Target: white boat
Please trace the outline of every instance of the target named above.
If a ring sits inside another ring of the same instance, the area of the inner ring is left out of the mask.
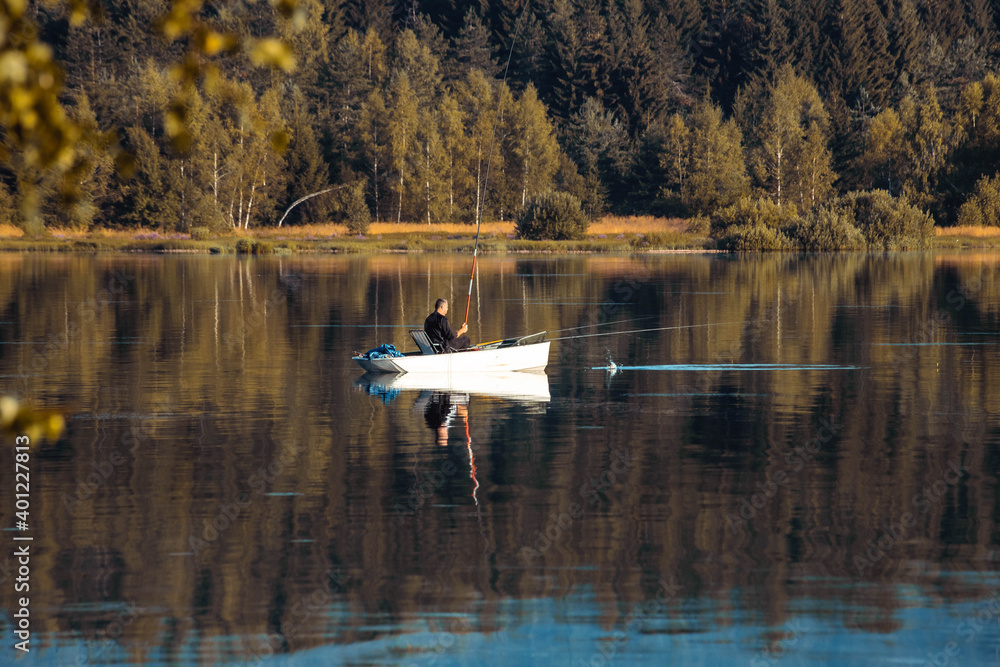
[[[398,357],[383,356],[379,358],[369,359],[362,355],[351,357],[368,373],[428,373],[441,374],[464,373],[479,373],[491,371],[514,371],[543,370],[547,365],[550,343],[544,340],[545,332],[508,340],[492,342],[457,352],[443,353],[431,346],[423,331],[413,330],[411,334],[421,349]]]
[[[551,400],[547,375],[543,372],[488,372],[477,373],[446,373],[364,374],[355,383],[370,393],[390,393],[396,391],[415,391],[446,392],[452,394],[464,394],[541,403],[546,403]]]

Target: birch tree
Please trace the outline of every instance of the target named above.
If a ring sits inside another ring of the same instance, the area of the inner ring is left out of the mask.
[[[397,224],[402,221],[403,200],[406,189],[406,180],[413,160],[410,154],[416,144],[415,139],[418,115],[418,100],[411,86],[408,75],[400,71],[394,79],[391,88],[390,104],[388,110],[388,134],[390,149],[390,162],[396,173],[396,190],[398,199],[397,212]]]
[[[468,143],[465,131],[465,117],[456,97],[445,91],[440,100],[438,117],[440,124],[441,142],[444,155],[444,165],[447,193],[447,220],[454,221],[467,204],[465,193],[471,191],[471,175],[466,168]]]
[[[374,215],[376,223],[380,220],[380,193],[379,184],[383,177],[380,169],[385,170],[388,137],[387,122],[388,117],[384,98],[379,90],[375,89],[370,92],[362,108],[360,122],[360,128],[364,159],[371,171],[371,178]]]

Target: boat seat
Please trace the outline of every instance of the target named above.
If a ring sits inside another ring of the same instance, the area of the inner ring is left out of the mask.
[[[431,341],[425,331],[417,329],[419,330],[410,330],[409,333],[411,337],[423,355],[432,355],[440,352],[440,347]]]

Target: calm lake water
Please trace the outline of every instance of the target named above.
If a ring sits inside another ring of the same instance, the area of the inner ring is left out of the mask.
[[[419,327],[438,296],[452,299],[452,324],[462,323],[471,258],[449,255],[260,258],[0,255],[0,388],[68,413],[63,438],[33,447],[31,457],[31,653],[15,652],[14,461],[12,436],[0,449],[0,664],[605,665],[1000,664],[1000,450],[1000,253],[817,256],[654,255],[637,257],[482,257],[469,322],[474,341],[548,330],[550,337],[645,330],[553,342],[546,374],[479,378],[459,387],[447,378],[367,378],[349,357],[383,342],[413,350],[406,329]]]

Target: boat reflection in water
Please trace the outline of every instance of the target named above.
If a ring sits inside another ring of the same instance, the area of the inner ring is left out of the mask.
[[[471,494],[478,510],[478,483],[470,425],[470,403],[473,396],[501,400],[517,406],[518,411],[533,413],[544,412],[550,397],[547,375],[543,372],[494,372],[490,373],[421,374],[411,373],[394,375],[367,373],[355,381],[355,387],[379,398],[386,404],[393,402],[404,392],[419,392],[413,404],[413,413],[422,415],[427,428],[433,432],[433,442],[440,447],[448,446],[450,433],[457,428],[461,433],[468,456],[470,476],[473,486]],[[487,414],[481,414],[477,418],[488,420]]]
[[[548,376],[543,372],[519,371],[515,372],[447,373],[365,374],[356,380],[355,385],[373,395],[381,396],[387,404],[403,391],[447,392],[505,399],[522,403],[548,403],[550,399]]]

